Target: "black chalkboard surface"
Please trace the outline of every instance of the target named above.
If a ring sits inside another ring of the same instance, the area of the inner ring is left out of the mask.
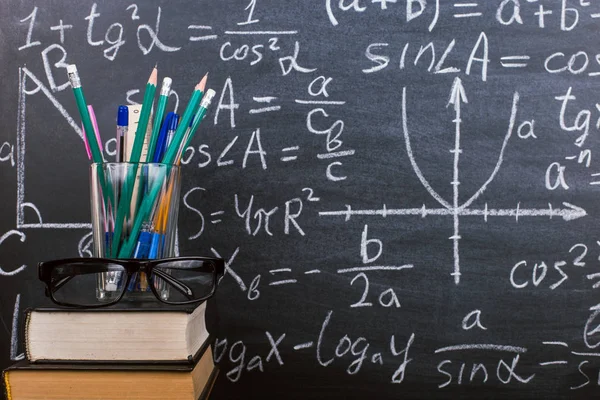
[[[23,309],[46,304],[35,266],[41,260],[90,254],[89,163],[84,150],[76,107],[66,76],[65,64],[76,63],[99,122],[107,159],[114,159],[116,106],[141,102],[147,76],[156,62],[160,75],[174,78],[170,107],[182,110],[196,81],[209,70],[209,86],[218,92],[209,115],[185,154],[177,252],[182,255],[220,255],[229,265],[215,300],[215,357],[222,370],[213,398],[355,398],[466,399],[499,398],[590,399],[600,394],[600,201],[599,131],[600,127],[600,3],[596,1],[499,0],[474,2],[431,0],[331,0],[309,1],[228,0],[117,2],[8,0],[0,7],[0,180],[3,189],[0,220],[0,368],[24,356],[20,336]]]

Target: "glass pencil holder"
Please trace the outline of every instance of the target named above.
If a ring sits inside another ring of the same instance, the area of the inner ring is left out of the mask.
[[[93,257],[120,259],[158,259],[174,257],[175,238],[179,207],[181,176],[179,166],[159,163],[128,163],[109,162],[92,164],[90,170],[91,209],[93,237]],[[144,271],[129,277],[119,272],[106,272],[98,275],[96,293],[97,299],[109,301],[118,293],[122,293],[125,284],[130,299],[143,299],[153,297],[149,283]],[[155,281],[155,290],[166,300],[169,296],[169,287]]]

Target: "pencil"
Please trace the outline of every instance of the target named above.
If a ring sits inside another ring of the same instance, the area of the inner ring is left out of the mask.
[[[75,64],[67,65],[67,74],[72,87],[78,109],[81,117],[88,143],[90,147],[93,163],[101,163],[104,161],[95,136],[95,132],[84,96],[80,78]]]
[[[181,148],[179,154],[179,159],[183,153],[188,146],[192,139],[200,124],[206,115],[208,109],[216,93],[213,89],[209,89],[201,100],[199,110],[189,131],[187,136],[184,141],[184,144]]]
[[[206,84],[208,74],[207,73],[196,86],[188,105],[179,123],[179,125],[169,146],[163,158],[162,162],[166,164],[174,164],[180,147],[184,138],[187,129],[203,94]]]
[[[140,115],[140,119],[136,130],[134,142],[129,161],[133,163],[139,162],[149,119],[152,109],[157,81],[157,74],[158,74],[156,66],[153,69],[146,85],[145,94]]]
[[[157,110],[154,120],[153,127],[150,139],[146,161],[149,162],[153,159],[160,130],[161,125],[165,111],[171,87],[172,81],[171,77],[165,77],[162,83]]]
[[[67,66],[68,78],[72,87],[77,106],[83,123],[86,137],[89,144],[93,163],[103,163],[103,157],[99,147],[98,143],[83,92],[80,78],[75,64],[71,64]],[[114,194],[110,185],[107,186],[104,173],[101,166],[99,166],[98,171],[99,179],[102,191],[102,195],[105,203],[106,203],[106,195],[108,195],[108,206],[113,207],[114,201]]]

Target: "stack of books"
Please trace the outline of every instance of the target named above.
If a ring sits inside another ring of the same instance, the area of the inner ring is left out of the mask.
[[[3,372],[3,380],[8,400],[36,399],[77,400],[110,399],[135,399],[186,400],[207,399],[218,374],[218,368],[214,365],[210,336],[207,330],[205,318],[206,301],[188,308],[147,306],[131,308],[118,304],[109,308],[87,309],[72,309],[43,308],[26,310],[25,343],[27,359],[10,367]]]

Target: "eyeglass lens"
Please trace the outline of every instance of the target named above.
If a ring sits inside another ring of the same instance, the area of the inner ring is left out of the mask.
[[[67,265],[54,268],[51,274],[51,295],[57,302],[70,305],[87,306],[96,306],[117,301],[124,291],[126,278],[126,270],[120,265],[93,264],[91,265]]]
[[[214,267],[211,264],[196,260],[177,260],[169,262],[160,263],[155,266],[150,277],[155,289],[161,300],[171,303],[183,303],[206,298],[211,295],[214,289],[215,277]]]

